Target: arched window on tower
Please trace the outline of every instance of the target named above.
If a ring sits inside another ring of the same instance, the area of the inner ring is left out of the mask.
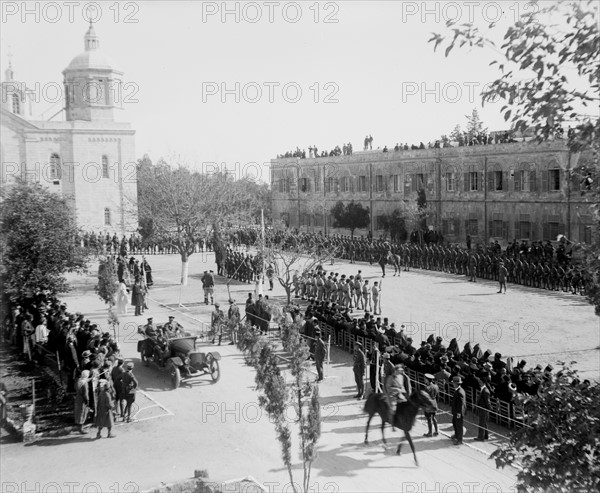
[[[60,157],[58,153],[53,153],[50,155],[49,170],[49,179],[53,181],[61,179],[61,162]]]
[[[104,222],[105,226],[111,226],[111,212],[109,208],[105,208],[104,211]]]
[[[12,110],[14,114],[19,114],[21,113],[20,108],[20,102],[19,95],[13,93],[12,96]]]
[[[108,157],[107,155],[103,155],[102,158],[102,177],[105,178],[109,178],[109,168]]]

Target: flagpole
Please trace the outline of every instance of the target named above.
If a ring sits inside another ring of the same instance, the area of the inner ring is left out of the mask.
[[[261,252],[260,250],[262,265],[261,274],[260,279],[256,279],[258,284],[256,289],[257,295],[262,295],[263,293],[264,278],[265,266],[264,249],[265,243],[264,217],[264,209],[261,209]]]

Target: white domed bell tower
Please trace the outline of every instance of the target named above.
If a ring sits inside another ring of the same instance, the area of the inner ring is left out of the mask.
[[[115,69],[114,64],[100,49],[100,42],[90,21],[90,26],[84,37],[84,51],[75,57],[63,72],[65,89],[65,104],[67,121],[81,120],[88,121],[115,121],[115,109],[121,109],[121,86],[123,73]]]

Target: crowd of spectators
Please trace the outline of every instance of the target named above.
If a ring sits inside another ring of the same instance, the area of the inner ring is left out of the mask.
[[[492,396],[510,405],[510,415],[513,416],[513,405],[522,401],[524,397],[536,395],[541,386],[552,379],[554,369],[552,365],[528,367],[525,360],[516,361],[511,357],[504,358],[501,353],[482,348],[478,343],[467,342],[460,348],[455,337],[447,344],[441,336],[429,335],[427,339],[418,343],[407,334],[404,325],[397,327],[385,317],[375,317],[367,311],[363,316],[355,317],[348,308],[341,307],[336,303],[311,299],[305,311],[305,319],[312,320],[309,327],[330,326],[333,330],[333,344],[344,346],[345,333],[373,341],[373,349],[366,355],[371,368],[370,374],[371,386],[375,389],[375,369],[380,368],[379,381],[384,381],[395,365],[401,364],[421,374],[432,373],[441,389],[447,388],[454,377],[461,377],[461,385],[465,390],[472,389],[474,395],[479,390],[481,381],[490,389]],[[575,385],[590,386],[589,380],[572,382]]]
[[[85,394],[87,411],[84,416],[76,412],[76,423],[82,428],[88,419],[96,420],[98,398],[103,387],[107,386],[116,396],[119,392],[118,383],[115,387],[113,368],[124,365],[115,333],[104,332],[82,314],[69,312],[66,305],[56,298],[40,295],[26,305],[12,304],[3,322],[2,335],[5,341],[13,345],[31,365],[53,365],[53,370],[66,378],[66,392],[73,394]],[[83,377],[86,387],[83,392],[80,385]]]
[[[324,150],[319,153],[317,146],[309,146],[308,151],[308,158],[336,157],[343,155],[352,155],[353,151],[352,143],[344,144],[341,149],[337,144],[332,150],[328,151]],[[306,149],[301,149],[297,147],[295,151],[289,151],[276,157],[279,159],[284,158],[295,158],[306,159],[307,157]]]
[[[485,131],[469,132],[463,131],[453,133],[450,138],[445,134],[439,139],[430,141],[426,144],[422,141],[418,144],[398,143],[392,148],[394,152],[455,147],[461,147],[513,143],[522,142],[527,139],[524,137],[517,139],[514,131],[503,131],[489,132]],[[352,143],[345,144],[341,150],[339,146],[330,151],[323,151],[319,154],[317,147],[313,146],[309,147],[309,158],[325,157],[329,157],[352,154]],[[298,158],[303,159],[307,158],[306,151],[297,147],[295,151],[289,151],[276,157],[279,159],[284,158]],[[552,133],[554,138],[563,140],[565,132],[561,125],[556,124]],[[363,150],[368,151],[373,150],[372,144],[373,140],[373,136],[369,135],[364,138]],[[575,130],[569,127],[567,131],[567,135],[568,139],[572,139],[575,134]],[[391,152],[387,145],[382,148],[375,149],[383,153]]]

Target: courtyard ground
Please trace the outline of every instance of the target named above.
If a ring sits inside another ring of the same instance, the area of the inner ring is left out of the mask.
[[[290,479],[282,463],[273,426],[258,406],[254,384],[254,375],[235,346],[220,346],[222,379],[215,385],[206,377],[171,391],[169,377],[154,366],[142,367],[137,351],[137,327],[150,315],[160,324],[172,313],[187,328],[199,332],[210,319],[211,306],[204,305],[200,280],[203,270],[215,269],[213,254],[196,254],[190,258],[190,281],[187,287],[178,285],[180,266],[178,255],[148,256],[155,278],[149,311],[142,317],[122,316],[119,333],[123,354],[136,363],[134,371],[140,383],[135,422],[116,426],[116,439],[95,441],[93,429],[89,435],[42,439],[33,444],[2,443],[0,456],[2,491],[83,491],[123,491],[139,491],[192,476],[195,469],[207,469],[211,479],[218,482],[251,475],[271,491],[285,491]],[[467,283],[463,277],[431,272],[411,271],[397,278],[388,274],[383,281],[383,314],[398,324],[403,322],[417,344],[431,333],[442,335],[447,341],[456,336],[461,346],[468,341],[527,362],[527,366],[575,360],[583,376],[597,379],[600,370],[598,330],[599,322],[592,309],[581,297],[511,286],[506,295],[496,294],[497,284],[489,282]],[[360,402],[352,398],[355,390],[349,355],[334,348],[324,381],[320,386],[323,422],[319,451],[311,477],[314,491],[342,492],[391,491],[511,491],[516,477],[515,469],[498,470],[488,457],[507,430],[495,428],[490,442],[473,446],[474,427],[468,424],[464,447],[454,447],[448,437],[451,427],[447,414],[440,415],[441,436],[432,439],[422,438],[426,426],[419,419],[413,433],[421,467],[416,467],[406,444],[401,457],[393,453],[400,435],[386,428],[389,448],[383,449],[377,416],[371,424],[370,446],[363,445],[366,418]],[[94,292],[94,268],[89,275],[71,277],[73,291],[64,297],[70,311],[81,312],[107,330],[106,308]],[[337,263],[326,268],[350,275],[361,269],[365,279],[381,279],[378,265]],[[228,288],[241,306],[253,286],[233,281]],[[215,298],[225,309],[229,296],[225,278],[218,278]],[[285,302],[284,290],[276,284],[274,292],[264,291],[276,302]],[[297,453],[294,457],[296,481],[301,482],[302,469]],[[218,349],[207,343],[207,350]]]

